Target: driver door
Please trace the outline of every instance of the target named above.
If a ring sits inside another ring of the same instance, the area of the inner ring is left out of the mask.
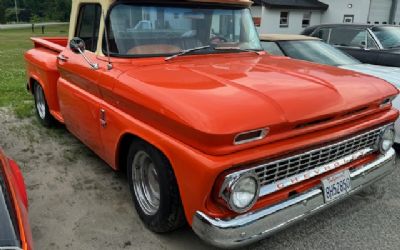
[[[102,98],[97,86],[99,78],[99,71],[90,66],[79,53],[75,53],[68,47],[58,56],[58,68],[61,76],[57,87],[59,98],[61,111],[65,124],[69,131],[77,137],[94,151],[99,154],[102,154],[103,148],[100,133],[100,105]],[[80,6],[77,24],[75,32],[75,36],[80,38],[85,42],[86,48],[84,52],[90,61],[95,62],[99,29],[101,13],[101,6],[98,4],[84,4]]]

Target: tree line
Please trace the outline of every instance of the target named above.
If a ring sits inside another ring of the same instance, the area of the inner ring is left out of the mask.
[[[10,23],[17,22],[17,17],[19,22],[31,22],[33,23],[47,21],[63,21],[61,22],[69,21],[70,10],[71,6],[71,0],[16,0],[17,4],[17,12],[15,6],[15,0],[0,0],[0,23]]]

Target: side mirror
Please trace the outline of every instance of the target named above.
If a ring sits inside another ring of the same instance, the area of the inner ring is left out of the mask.
[[[78,37],[74,37],[70,42],[69,44],[70,48],[74,53],[79,54],[84,52],[85,50],[85,43],[82,39]]]
[[[99,65],[96,63],[92,63],[89,59],[85,54],[85,43],[82,39],[78,37],[74,37],[69,43],[69,46],[72,51],[77,54],[81,54],[85,61],[90,65],[93,70],[97,70],[99,69]]]

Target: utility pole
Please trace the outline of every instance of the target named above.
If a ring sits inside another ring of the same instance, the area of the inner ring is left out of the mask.
[[[19,23],[18,12],[17,0],[14,0],[15,4],[15,10],[16,18],[16,22]]]

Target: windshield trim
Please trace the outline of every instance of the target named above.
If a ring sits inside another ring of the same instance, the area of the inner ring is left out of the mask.
[[[112,10],[117,6],[121,4],[137,5],[142,6],[164,6],[183,7],[187,6],[198,7],[210,8],[217,7],[221,9],[234,10],[240,10],[247,9],[251,13],[250,7],[245,6],[238,4],[224,5],[220,3],[204,2],[205,3],[195,2],[182,2],[172,1],[167,3],[163,1],[156,0],[151,2],[145,2],[137,1],[139,2],[134,2],[127,0],[122,0],[120,1],[116,1],[111,4],[107,12],[106,17],[104,21],[104,29],[107,29],[110,25],[110,18]],[[101,44],[101,51],[104,55],[108,55],[114,58],[123,58],[127,59],[132,58],[132,59],[141,58],[163,58],[175,55],[176,53],[149,54],[127,55],[115,53],[112,52],[108,53],[106,45],[106,33],[109,35],[110,34],[109,29],[107,33],[103,31],[103,34]],[[251,53],[253,52],[239,51],[224,51],[212,50],[212,52],[204,53],[206,52],[196,52],[187,54],[182,56],[205,55],[225,54],[234,53]],[[254,26],[257,37],[261,44],[259,34]],[[254,50],[261,52],[264,50],[261,48],[258,50]],[[197,5],[200,3],[202,5]]]

